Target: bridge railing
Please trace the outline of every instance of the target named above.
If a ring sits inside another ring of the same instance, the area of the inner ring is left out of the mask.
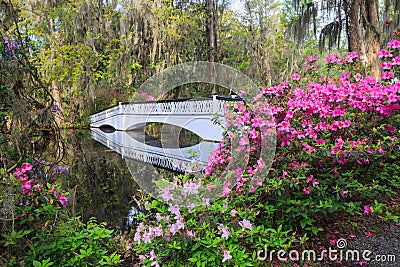
[[[148,115],[195,115],[216,114],[220,116],[224,116],[224,106],[225,100],[211,99],[203,99],[199,100],[160,102],[137,103],[119,104],[119,105],[90,116],[91,122],[95,122],[103,120],[119,114]]]
[[[148,115],[167,115],[171,114],[178,115],[205,114],[212,114],[224,115],[224,101],[214,100],[191,100],[189,101],[176,102],[154,103],[146,103],[136,104],[132,103],[123,106],[122,114]]]
[[[101,121],[101,120],[109,118],[116,115],[120,114],[122,110],[122,104],[119,104],[119,105],[108,109],[98,113],[91,115],[90,116],[90,121],[93,122]]]

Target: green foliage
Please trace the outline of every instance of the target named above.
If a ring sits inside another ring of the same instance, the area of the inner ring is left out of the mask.
[[[37,237],[34,241],[37,246],[32,246],[28,254],[28,263],[31,259],[38,260],[42,260],[49,259],[57,265],[74,266],[85,266],[98,264],[103,265],[112,266],[116,265],[122,261],[115,250],[118,246],[116,242],[112,237],[113,231],[106,229],[105,223],[97,223],[95,217],[85,224],[81,221],[79,217],[75,217],[59,223],[54,229]]]

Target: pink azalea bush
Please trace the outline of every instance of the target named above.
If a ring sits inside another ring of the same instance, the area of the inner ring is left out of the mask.
[[[231,143],[235,136],[238,141],[237,149],[247,151],[246,168],[233,168],[234,183],[227,181],[220,192],[223,197],[211,203],[204,199],[203,205],[177,206],[154,200],[145,203],[146,208],[156,215],[139,215],[142,221],[136,230],[130,248],[137,252],[143,265],[150,266],[223,266],[241,266],[245,262],[255,267],[262,264],[257,258],[257,250],[267,247],[271,249],[288,248],[297,242],[304,242],[308,237],[324,230],[324,223],[334,220],[337,215],[376,216],[386,220],[398,220],[391,210],[380,202],[395,194],[400,187],[399,170],[400,150],[400,106],[399,55],[400,47],[399,40],[393,40],[378,54],[382,61],[382,81],[376,81],[358,66],[358,53],[351,52],[342,57],[339,53],[329,53],[321,63],[316,56],[306,57],[306,72],[294,74],[291,79],[279,85],[264,89],[249,103],[234,103],[231,107],[236,113],[227,113],[227,136],[211,157],[202,181],[212,180],[234,162]],[[262,168],[268,160],[260,157],[261,136],[268,136],[261,126],[270,123],[260,120],[259,116],[268,105],[275,118],[277,148],[269,174]],[[265,173],[265,179],[254,179],[260,171]],[[229,124],[238,127],[240,131],[229,131]],[[258,103],[265,96],[268,103]]]
[[[93,218],[87,223],[81,222],[79,217],[70,216],[67,208],[68,194],[62,190],[60,184],[45,182],[57,177],[50,176],[65,177],[68,173],[68,168],[55,165],[48,172],[45,179],[36,168],[41,165],[37,162],[34,167],[31,163],[23,162],[20,167],[16,168],[13,172],[8,174],[0,168],[0,211],[2,226],[2,232],[0,242],[0,254],[12,265],[23,262],[23,266],[85,266],[90,265],[97,266],[101,265],[112,266],[118,265],[122,261],[118,252],[117,240],[112,238],[113,230],[106,229],[104,223],[99,223]],[[8,266],[6,260],[2,262]]]
[[[66,203],[68,199],[64,194],[59,188],[59,186],[55,185],[49,183],[45,184],[42,183],[40,178],[35,179],[33,170],[33,166],[27,162],[23,162],[20,167],[15,169],[12,175],[15,179],[5,179],[2,181],[10,187],[19,188],[20,193],[22,193],[22,199],[18,199],[18,201],[21,201],[30,205],[38,207],[39,205],[48,204],[48,203],[53,204],[55,199],[64,208],[66,208]]]

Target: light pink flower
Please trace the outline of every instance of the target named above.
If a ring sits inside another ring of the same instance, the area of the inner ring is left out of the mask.
[[[195,238],[196,236],[196,232],[195,232],[191,230],[186,230],[186,235],[190,237],[191,238]]]
[[[221,237],[222,238],[228,239],[229,235],[230,235],[230,231],[222,224],[219,224],[218,228],[221,234],[222,234]]]
[[[243,219],[241,223],[240,221],[239,224],[240,226],[250,230],[252,230],[252,226],[250,221],[245,219]]]
[[[176,216],[180,216],[180,212],[179,207],[178,205],[170,205],[169,209],[168,209],[171,213],[172,214]]]
[[[230,251],[224,251],[224,256],[222,260],[222,262],[224,262],[232,258],[231,254],[230,256]]]

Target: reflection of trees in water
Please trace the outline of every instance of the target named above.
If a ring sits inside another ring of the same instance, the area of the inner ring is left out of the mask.
[[[149,123],[144,129],[145,133],[152,138],[161,142],[162,146],[166,148],[172,147],[171,148],[177,147],[181,148],[188,147],[195,145],[201,142],[202,140],[198,135],[190,131],[175,125],[159,123]]]
[[[73,200],[75,205],[75,211],[76,215],[80,215],[86,220],[92,217],[96,217],[100,221],[106,221],[114,227],[122,229],[126,227],[126,220],[131,208],[137,204],[131,201],[133,196],[137,191],[137,187],[126,165],[125,160],[118,155],[91,139],[88,131],[76,132],[71,131],[68,135],[66,145],[66,156],[65,161],[70,166],[70,178],[68,182],[68,187],[77,189],[72,190],[71,196],[75,195]]]

